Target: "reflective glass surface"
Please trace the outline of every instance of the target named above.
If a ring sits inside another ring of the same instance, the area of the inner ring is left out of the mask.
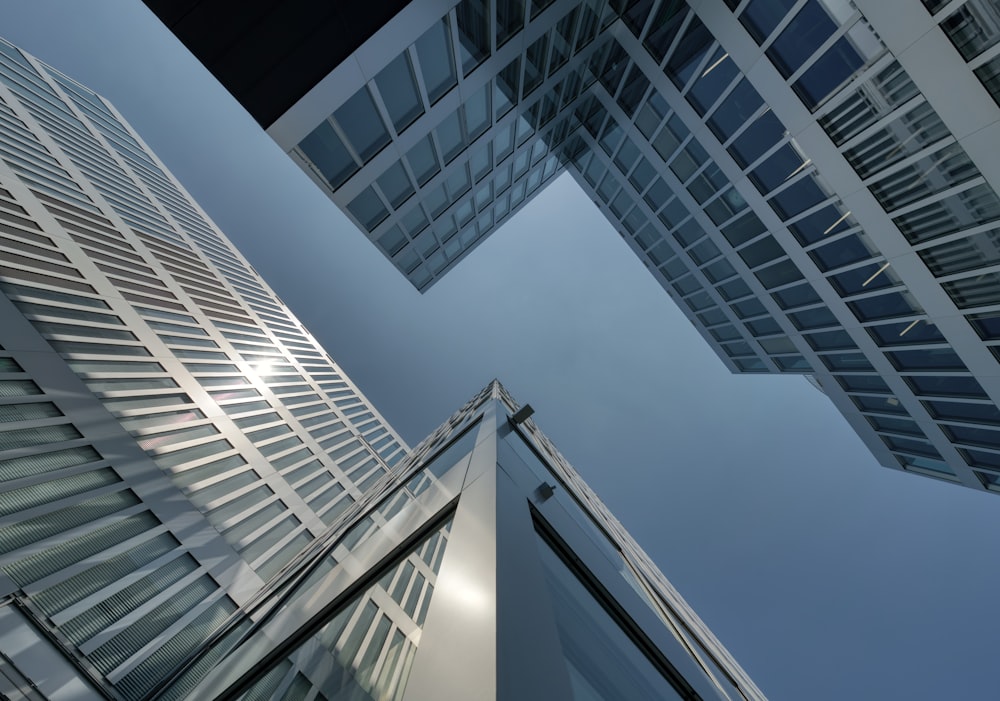
[[[539,538],[538,545],[549,595],[553,605],[560,640],[574,699],[589,701],[621,699],[679,699],[683,698],[644,654],[636,644],[546,542]]]
[[[457,83],[457,77],[453,61],[453,55],[449,23],[447,16],[424,34],[415,44],[423,80],[429,99],[433,103],[451,89]]]
[[[358,166],[329,122],[323,121],[298,145],[301,150],[319,170],[332,187],[336,188],[343,184],[352,174],[358,170]]]
[[[423,113],[423,105],[414,78],[408,53],[404,52],[387,66],[376,76],[375,81],[390,118],[397,133],[401,132]]]
[[[362,161],[366,162],[390,141],[390,137],[376,108],[368,88],[364,87],[356,93],[334,112],[334,117],[348,141]]]

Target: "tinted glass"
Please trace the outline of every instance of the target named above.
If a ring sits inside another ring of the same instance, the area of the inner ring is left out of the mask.
[[[343,184],[352,174],[358,170],[358,166],[345,147],[343,143],[330,124],[324,121],[300,143],[299,147],[333,187],[336,188]]]
[[[390,118],[397,133],[401,132],[423,113],[423,105],[414,78],[408,54],[404,52],[381,71],[376,77],[375,81]]]
[[[767,50],[767,55],[778,70],[786,78],[796,71],[815,50],[836,30],[836,26],[820,2],[810,0],[791,21]]]
[[[557,628],[574,698],[581,699],[609,698],[678,700],[682,698],[604,608],[549,546],[539,539],[538,543],[548,594],[551,598]]]
[[[449,25],[447,16],[424,34],[416,43],[416,48],[422,75],[429,99],[433,103],[450,89],[457,81],[453,58]]]
[[[367,161],[389,142],[390,138],[368,90],[365,86],[352,96],[334,113],[334,117],[348,141],[363,162]]]
[[[728,140],[760,107],[763,103],[762,98],[747,80],[743,78],[713,113],[707,124],[716,136],[722,141]]]

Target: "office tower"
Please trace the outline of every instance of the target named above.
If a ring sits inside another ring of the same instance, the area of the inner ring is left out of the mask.
[[[190,698],[297,698],[356,699],[687,699],[764,699],[762,695],[626,532],[529,418],[530,407],[520,408],[495,380],[424,441],[397,471],[399,479],[371,492],[366,517],[346,520],[285,575],[284,585],[262,595],[189,659],[167,686],[163,698],[175,698],[175,687],[190,689]]]
[[[0,41],[0,355],[0,611],[6,656],[31,618],[80,657],[78,664],[128,698],[140,698],[162,670],[250,597],[304,547],[336,521],[403,457],[406,446],[108,103],[70,79]]]
[[[362,32],[334,56],[320,49],[336,19],[318,10],[301,36],[279,6],[263,7],[205,32],[222,3],[203,0],[175,13],[147,1],[287,152],[417,288],[424,291],[564,170],[578,182],[733,373],[800,373],[812,376],[883,465],[983,490],[1000,490],[1000,385],[997,378],[999,172],[998,168],[1000,7],[990,0],[898,4],[867,0],[618,0],[411,2],[375,31]],[[267,36],[270,26],[282,26],[282,36]],[[299,83],[283,80],[297,70]]]
[[[443,445],[466,426],[482,427],[516,406],[495,384],[405,460],[409,450],[109,103],[82,85],[0,40],[0,486],[0,696],[18,700],[210,698],[205,686],[240,660],[262,661],[255,668],[268,673],[254,698],[399,698],[411,684],[426,695],[429,666],[415,650],[435,639],[422,623],[461,632],[467,619],[448,615],[445,593],[461,584],[461,558],[449,566],[445,544],[467,542],[474,532],[460,525],[464,506],[455,507],[453,523],[440,502],[471,501],[472,484],[443,498],[460,473],[424,465]],[[533,507],[544,515],[571,497],[594,514],[582,527],[607,531],[601,543],[626,578],[602,584],[611,623],[622,629],[606,645],[664,644],[661,652],[635,653],[653,679],[690,697],[690,687],[731,699],[759,699],[761,694],[529,422],[521,425],[554,473],[545,483],[560,493]],[[349,591],[370,587],[332,612],[336,618],[308,642],[311,663],[300,655],[270,669],[260,657],[285,651],[274,644],[275,626],[302,614],[301,605],[317,603],[316,581],[327,594],[347,578]],[[638,614],[621,584],[629,581],[646,603]],[[525,620],[496,608],[494,624]],[[246,647],[229,657],[227,645],[245,637]],[[553,525],[575,549],[573,529]],[[377,550],[387,557],[358,569]],[[510,567],[503,577],[516,584],[518,569]],[[422,519],[430,507],[438,510],[432,523]],[[329,638],[335,655],[318,648]],[[492,468],[478,451],[475,464]],[[392,618],[371,609],[383,604]],[[489,540],[475,541],[486,554]],[[453,444],[469,450],[466,437]]]

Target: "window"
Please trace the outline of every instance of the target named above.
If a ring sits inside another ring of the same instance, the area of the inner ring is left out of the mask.
[[[790,143],[786,143],[748,174],[749,178],[760,192],[765,195],[780,186],[802,170],[803,160],[799,153]]]
[[[807,281],[801,284],[786,288],[778,292],[773,292],[771,295],[782,309],[793,309],[796,307],[802,307],[822,301],[819,295],[813,287]]]
[[[934,324],[922,319],[915,322],[903,322],[873,325],[865,328],[878,345],[883,347],[937,343],[944,343],[945,339]]]
[[[906,411],[902,406],[896,397],[851,396],[851,399],[858,408],[862,411],[874,412],[886,414],[907,415]]]
[[[858,234],[851,234],[809,251],[809,255],[819,268],[824,272],[871,258],[875,252],[874,247],[864,238]]]
[[[855,349],[856,345],[851,337],[846,331],[840,330],[832,330],[809,334],[804,334],[803,337],[812,348],[816,351],[850,349]]]
[[[795,3],[795,0],[751,0],[740,16],[740,20],[759,45],[770,35]]]
[[[769,201],[772,208],[783,220],[788,219],[820,203],[828,197],[827,193],[820,185],[814,173],[809,173],[773,196]]]
[[[782,139],[785,134],[785,128],[772,111],[767,111],[760,116],[737,137],[727,148],[728,152],[741,167],[745,168],[755,161]]]
[[[343,143],[330,124],[324,121],[315,129],[298,145],[300,149],[330,184],[334,189],[338,188],[354,173],[358,170],[358,166],[345,147]]]
[[[768,267],[756,270],[754,274],[766,289],[772,289],[802,279],[803,275],[791,260],[786,259]]]
[[[714,41],[713,37],[698,17],[694,16],[688,25],[687,29],[667,61],[664,71],[678,89],[682,89],[689,81]]]
[[[658,65],[665,57],[688,13],[688,8],[684,3],[662,2],[658,8],[643,45]]]
[[[877,262],[832,275],[827,278],[830,283],[838,292],[843,297],[866,292],[870,292],[899,285],[900,281],[887,263]]]
[[[712,114],[707,123],[709,127],[721,142],[725,142],[735,134],[763,104],[763,100],[747,79],[743,78]]]
[[[334,112],[334,117],[348,141],[363,162],[367,162],[390,141],[390,137],[377,110],[367,87],[363,87]]]
[[[424,109],[414,77],[408,53],[404,52],[385,67],[375,78],[375,82],[396,132],[401,133],[417,118],[423,114]]]
[[[944,425],[942,427],[945,433],[952,441],[960,443],[994,449],[1000,449],[1000,431],[996,431],[982,428],[952,425]]]
[[[426,184],[440,169],[434,147],[429,135],[422,139],[407,152],[406,158],[420,186]]]
[[[876,375],[854,375],[844,374],[835,376],[835,378],[845,391],[852,392],[858,392],[876,394],[889,394],[890,390],[884,381]]]
[[[788,316],[797,329],[802,330],[807,330],[829,326],[835,326],[840,324],[835,316],[825,306],[812,309],[806,310],[789,314]]]
[[[444,16],[442,20],[422,35],[415,44],[421,71],[430,102],[434,103],[457,83],[457,79],[453,59],[450,28],[448,18]]]
[[[1000,410],[993,404],[962,402],[954,402],[935,400],[921,402],[934,419],[942,419],[962,422],[981,423],[1000,427]]]
[[[820,356],[822,362],[830,371],[852,371],[857,372],[874,371],[874,369],[864,355],[860,353],[838,353]]]
[[[892,364],[900,371],[967,371],[966,367],[957,354],[948,347],[927,349],[905,350],[886,352],[886,355]]]
[[[524,21],[525,7],[524,0],[496,0],[496,44],[498,48],[524,27]]]
[[[482,0],[463,0],[456,6],[456,14],[459,42],[459,52],[462,64],[463,73],[467,75],[490,54],[491,39],[489,9],[489,3]]]
[[[923,313],[907,293],[890,292],[847,303],[859,321],[864,322],[903,316],[908,316]]]
[[[707,65],[690,89],[686,97],[699,114],[704,115],[708,108],[718,99],[721,94],[739,74],[739,70],[727,52],[720,47],[715,52],[709,60]]]
[[[837,28],[821,3],[816,0],[809,0],[799,13],[790,21],[766,51],[767,56],[782,75],[787,78],[793,74]]]
[[[368,232],[373,231],[381,221],[388,217],[388,210],[370,185],[362,191],[356,198],[349,203],[348,210]]]
[[[403,167],[401,162],[397,161],[384,172],[376,181],[389,203],[394,209],[399,207],[415,191]]]
[[[813,110],[829,95],[866,63],[865,57],[858,53],[857,47],[867,44],[876,54],[881,47],[876,39],[863,22],[857,22],[848,33],[854,36],[840,38],[821,56],[817,59],[813,63],[792,86],[794,90],[808,109]]]
[[[988,396],[976,380],[968,376],[924,376],[916,375],[904,378],[905,380],[915,394],[928,396],[961,397],[980,398],[987,399]]]
[[[827,237],[836,235],[856,225],[849,212],[845,212],[837,205],[831,204],[788,225],[789,229],[799,242],[804,246],[814,243]]]
[[[741,249],[739,254],[749,268],[753,268],[758,267],[772,261],[785,255],[785,251],[772,236],[768,235],[762,239]]]

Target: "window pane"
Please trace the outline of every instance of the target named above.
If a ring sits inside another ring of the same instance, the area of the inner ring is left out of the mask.
[[[874,325],[865,328],[879,346],[893,346],[938,343],[943,343],[945,340],[934,324],[922,320],[917,323],[907,322]]]
[[[540,84],[544,76],[545,62],[547,54],[548,42],[548,35],[544,34],[527,48],[524,72],[524,95],[526,96]]]
[[[348,206],[349,211],[354,215],[361,225],[371,232],[389,213],[373,188],[369,186],[358,195]]]
[[[947,419],[966,422],[1000,425],[1000,410],[994,404],[981,404],[965,402],[931,401],[924,401],[923,404],[935,419]]]
[[[414,189],[401,163],[397,161],[377,179],[379,186],[393,208],[397,208],[413,193]]]
[[[682,89],[690,79],[714,40],[711,34],[698,17],[694,16],[685,33],[671,55],[665,67],[664,71],[678,89]]]
[[[488,129],[491,124],[490,99],[490,85],[487,84],[467,101],[464,106],[466,131],[470,142],[474,140]]]
[[[891,292],[847,303],[857,317],[861,322],[903,316],[907,316],[921,313],[921,311],[909,297],[903,293]]]
[[[661,2],[656,14],[651,24],[650,30],[646,38],[643,42],[644,46],[658,64],[662,61],[676,36],[687,15],[688,9],[685,3]]]
[[[746,79],[742,79],[738,84],[713,113],[708,122],[709,127],[718,138],[723,142],[729,139],[737,130],[741,128],[763,103],[762,98]]]
[[[489,3],[482,0],[463,0],[456,6],[456,14],[459,43],[459,51],[465,76],[489,55],[491,39],[488,13],[489,9]]]
[[[939,348],[895,351],[886,353],[887,357],[898,370],[905,371],[967,371],[966,367],[957,354],[948,347]]]
[[[739,70],[734,62],[723,48],[718,48],[710,60],[708,64],[692,86],[686,97],[699,113],[703,115],[735,78],[739,74]]]
[[[758,43],[762,43],[773,31],[785,16],[789,9],[795,4],[795,0],[752,0],[743,11],[740,18],[745,27]]]
[[[333,188],[338,188],[359,168],[330,124],[324,121],[305,138],[298,146],[316,167]]]
[[[420,186],[422,186],[434,176],[440,169],[436,154],[429,136],[420,141],[407,152],[406,158]]]
[[[792,86],[807,108],[812,110],[839,86],[850,78],[865,63],[865,59],[856,49],[850,38],[842,37],[833,44],[823,55],[818,58]],[[864,27],[860,22],[856,27]]]
[[[401,132],[423,113],[423,105],[414,78],[408,53],[404,52],[387,66],[376,76],[375,81],[383,101],[397,133]]]
[[[454,66],[449,23],[447,16],[438,23],[417,40],[416,49],[423,79],[431,103],[435,102],[456,84],[457,78]]]
[[[916,375],[905,378],[906,383],[910,386],[914,393],[919,395],[982,398],[988,398],[984,390],[974,378],[966,376],[924,376]]]
[[[856,234],[852,234],[812,250],[808,254],[822,271],[826,271],[871,258],[875,249],[861,236]]]
[[[496,43],[498,48],[502,45],[514,34],[522,29],[524,24],[525,5],[523,0],[496,0]]]
[[[780,73],[787,78],[799,68],[812,54],[836,29],[836,25],[821,4],[815,0],[809,0],[800,12],[794,17],[768,49],[766,53]]]
[[[363,162],[367,161],[389,142],[390,137],[375,106],[367,87],[363,87],[349,99],[334,113],[334,117],[348,141]]]
[[[901,284],[901,282],[892,271],[891,267],[885,267],[885,263],[877,262],[830,276],[828,280],[841,296],[848,296],[864,292],[869,292]]]
[[[820,186],[811,174],[802,178],[770,199],[769,203],[776,213],[784,219],[790,218],[821,202],[829,196]]]
[[[539,552],[558,632],[574,698],[678,699],[682,698],[660,673],[633,640],[616,622],[556,553],[544,541],[538,539]]]
[[[751,124],[727,149],[737,163],[744,168],[756,160],[784,137],[785,128],[772,111],[767,111]]]

